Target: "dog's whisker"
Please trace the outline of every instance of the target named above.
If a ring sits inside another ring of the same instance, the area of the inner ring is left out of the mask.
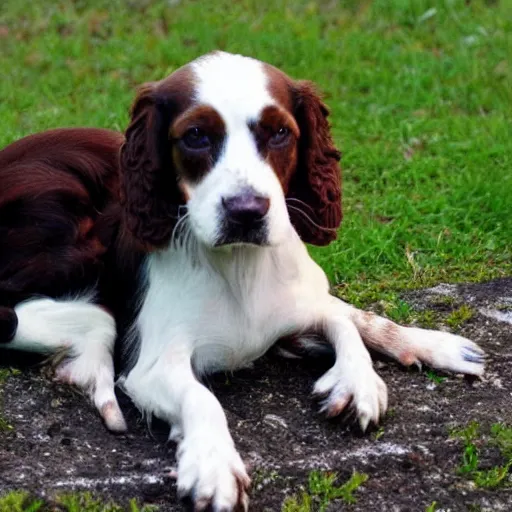
[[[331,233],[336,231],[336,228],[331,228],[323,226],[321,226],[314,221],[309,215],[299,208],[288,204],[288,207],[302,215],[308,222],[310,222],[313,226],[322,231],[330,232]]]

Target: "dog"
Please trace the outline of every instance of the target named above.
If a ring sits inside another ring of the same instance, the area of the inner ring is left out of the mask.
[[[322,410],[329,416],[337,416],[351,404],[363,430],[380,419],[387,408],[387,387],[373,368],[368,347],[408,365],[424,363],[434,368],[482,376],[486,354],[476,345],[463,337],[443,332],[400,326],[372,313],[358,310],[331,295],[326,275],[309,255],[306,244],[325,246],[335,239],[342,218],[340,153],[332,141],[327,108],[311,82],[294,80],[273,66],[245,56],[215,52],[196,59],[160,81],[141,86],[131,110],[131,120],[124,135],[95,128],[57,129],[23,138],[0,152],[0,348],[36,352],[57,357],[56,378],[86,390],[110,431],[125,431],[126,425],[113,389],[118,384],[144,414],[162,419],[171,426],[170,438],[177,443],[177,484],[179,496],[190,496],[196,509],[232,510],[247,509],[250,479],[233,442],[222,407],[199,379],[210,372],[235,370],[260,357],[280,340],[288,340],[287,350],[332,346],[335,364],[316,382],[313,393],[323,398]]]

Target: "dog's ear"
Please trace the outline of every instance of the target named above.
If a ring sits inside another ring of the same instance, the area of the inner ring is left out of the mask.
[[[299,126],[300,132],[297,169],[291,180],[287,195],[287,201],[291,221],[303,241],[315,245],[327,245],[336,238],[338,228],[342,219],[340,153],[333,144],[330,128],[327,118],[329,113],[327,108],[320,98],[312,83],[305,81],[298,81],[293,84],[294,115]]]
[[[125,140],[120,153],[121,189],[121,198],[126,226],[138,241],[148,248],[164,247],[170,240],[174,228],[178,219],[178,209],[185,201],[178,184],[173,162],[169,134],[169,129],[173,114],[173,107],[169,100],[159,96],[156,84],[149,83],[141,87],[131,110],[131,121],[125,133]]]

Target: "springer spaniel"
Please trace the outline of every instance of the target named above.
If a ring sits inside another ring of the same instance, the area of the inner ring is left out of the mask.
[[[366,345],[409,366],[414,363],[469,374],[482,375],[485,355],[472,341],[448,333],[403,327],[373,314],[356,309],[330,295],[326,275],[310,257],[304,243],[326,245],[334,239],[342,217],[340,155],[333,144],[327,120],[328,111],[309,82],[294,81],[274,67],[247,57],[219,52],[200,57],[163,80],[142,86],[133,107],[125,136],[101,129],[64,129],[28,136],[0,152],[0,347],[60,356],[55,377],[87,391],[110,431],[123,431],[127,427],[114,392],[116,380],[143,413],[161,418],[171,425],[170,438],[177,442],[177,483],[180,496],[190,496],[197,509],[229,510],[247,508],[249,477],[233,442],[223,410],[213,394],[199,380],[205,373],[240,368],[259,357],[280,339],[291,340],[294,348],[332,345],[336,358],[332,368],[315,384],[314,393],[324,398],[323,409],[328,416],[336,416],[352,403],[363,430],[382,416],[387,408],[387,388],[374,369]]]

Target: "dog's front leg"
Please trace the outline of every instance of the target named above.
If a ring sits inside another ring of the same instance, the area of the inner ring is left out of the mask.
[[[483,350],[475,343],[461,336],[446,332],[401,326],[387,319],[370,312],[362,311],[342,303],[347,315],[355,324],[366,345],[370,348],[397,360],[405,366],[426,364],[431,367],[443,370],[479,376],[483,375],[486,356]]]
[[[371,358],[354,323],[346,313],[342,303],[331,296],[322,310],[318,324],[320,329],[334,348],[336,355],[334,366],[316,382],[313,393],[325,397],[322,409],[330,417],[338,415],[350,404],[354,407],[362,430],[366,429],[370,421],[378,423],[379,417],[387,410],[387,387],[375,371],[372,364]]]
[[[172,347],[148,370],[146,366],[139,362],[125,380],[123,387],[138,407],[145,412],[156,416],[172,424],[170,438],[178,443],[177,456],[177,483],[179,496],[191,498],[197,511],[210,507],[214,510],[246,510],[248,506],[247,490],[250,483],[245,467],[236,449],[228,428],[226,417],[220,404],[213,394],[196,379],[191,363],[191,354],[187,348]]]

